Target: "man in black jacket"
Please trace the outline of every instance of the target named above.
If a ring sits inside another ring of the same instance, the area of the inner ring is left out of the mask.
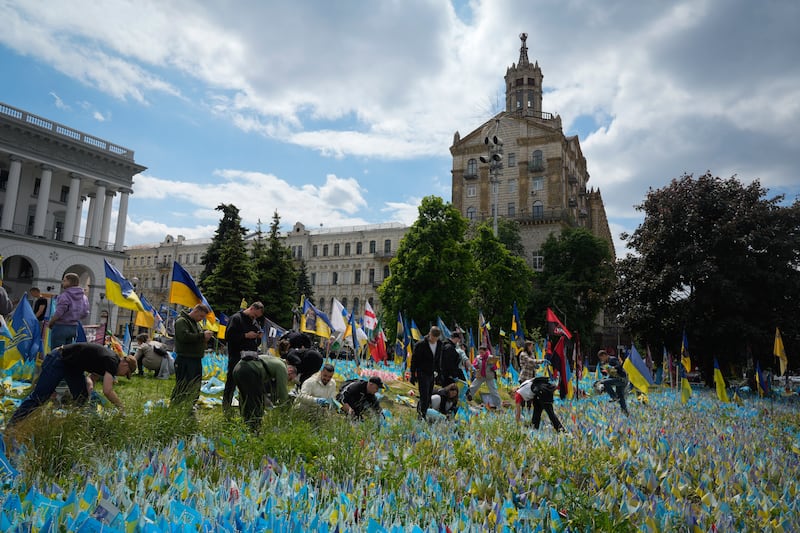
[[[601,373],[606,377],[598,383],[603,384],[603,389],[608,393],[611,401],[618,401],[622,411],[625,415],[629,415],[626,403],[626,391],[628,384],[627,374],[624,369],[622,364],[616,356],[611,356],[604,350],[600,350],[598,353],[599,364],[601,365]]]
[[[453,331],[450,339],[446,340],[442,343],[442,351],[438,373],[438,384],[445,387],[459,380],[466,381],[463,373],[460,367],[461,357],[456,348],[461,339],[462,334],[458,331]]]
[[[361,418],[366,409],[370,409],[376,414],[380,414],[381,410],[379,402],[375,395],[379,389],[384,387],[381,378],[373,376],[367,381],[361,380],[353,381],[345,385],[340,392],[337,398],[342,404],[342,409],[344,413],[355,418]]]
[[[410,370],[410,380],[412,384],[418,383],[419,389],[419,397],[417,408],[419,418],[425,420],[427,411],[430,406],[431,396],[433,392],[435,377],[435,371],[440,367],[443,345],[441,339],[441,331],[437,326],[432,326],[428,334],[414,346]]]
[[[257,352],[261,341],[262,331],[258,321],[263,315],[264,305],[258,301],[252,303],[249,307],[234,314],[229,320],[225,334],[228,350],[228,364],[226,381],[222,399],[223,411],[229,416],[231,412],[233,395],[236,385],[234,374],[234,370],[241,357],[242,351]]]

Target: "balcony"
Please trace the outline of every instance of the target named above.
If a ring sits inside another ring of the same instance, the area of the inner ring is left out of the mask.
[[[463,176],[464,180],[474,180],[478,179],[478,173],[476,172],[465,172]]]
[[[577,185],[578,183],[578,178],[573,174],[568,174],[568,183],[571,185]]]
[[[528,163],[528,168],[529,172],[542,172],[545,170],[545,166],[543,162],[541,161],[534,161]]]

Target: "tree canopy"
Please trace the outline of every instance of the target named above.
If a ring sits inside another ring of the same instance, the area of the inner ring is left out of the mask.
[[[775,327],[780,327],[788,344],[798,336],[800,324],[800,204],[782,205],[783,195],[769,198],[758,180],[746,186],[734,177],[724,180],[707,173],[697,178],[686,174],[662,189],[650,190],[644,202],[636,208],[645,213],[645,220],[632,235],[622,235],[633,254],[618,262],[619,285],[616,295],[624,325],[652,344],[662,343],[670,350],[678,352],[682,329],[686,330],[691,354],[710,368],[714,357],[722,362],[740,362],[752,355],[762,358],[762,366],[770,364]]]
[[[378,289],[386,316],[396,317],[399,310],[415,320],[421,328],[430,323],[435,323],[437,316],[462,323],[474,320],[475,315],[470,305],[473,293],[474,262],[469,249],[464,240],[467,222],[455,208],[438,197],[428,196],[423,199],[419,208],[419,216],[401,241],[396,255],[390,262],[390,275]]]
[[[299,301],[299,296],[297,282],[297,275],[290,250],[282,241],[279,234],[280,220],[279,214],[275,210],[270,227],[270,231],[266,241],[262,238],[259,224],[258,229],[252,250],[252,265],[255,272],[255,294],[264,304],[264,314],[281,325],[288,326],[292,324],[292,310]]]

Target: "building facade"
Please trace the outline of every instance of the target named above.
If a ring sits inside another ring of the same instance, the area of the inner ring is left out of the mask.
[[[377,313],[381,313],[377,289],[390,273],[389,262],[396,255],[399,244],[409,227],[396,223],[388,223],[346,227],[308,229],[298,221],[286,236],[286,244],[292,251],[292,255],[297,262],[302,259],[305,263],[317,307],[326,312],[331,311],[333,298],[338,299],[347,309],[359,316],[363,313],[366,301]]]
[[[59,294],[61,277],[68,272],[77,273],[90,301],[91,313],[87,323],[98,323],[103,312],[116,316],[116,306],[109,306],[105,298],[105,274],[103,260],[107,260],[121,270],[123,266],[125,230],[129,196],[132,192],[134,176],[147,168],[136,163],[132,150],[5,104],[0,103],[0,253],[3,258],[4,285],[16,301],[34,285],[50,295]],[[118,211],[117,223],[112,226],[112,211]]]
[[[608,242],[613,257],[614,247],[600,191],[588,187],[589,175],[578,137],[563,135],[561,117],[542,110],[543,75],[538,63],[529,62],[526,42],[528,34],[520,34],[521,46],[518,62],[507,69],[505,77],[505,110],[463,137],[456,131],[450,151],[453,159],[452,174],[452,204],[470,221],[480,221],[499,217],[518,221],[528,264],[539,271],[543,268],[542,245],[550,234],[567,227],[582,227]]]

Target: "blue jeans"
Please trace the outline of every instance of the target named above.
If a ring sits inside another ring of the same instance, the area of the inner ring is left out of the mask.
[[[56,324],[51,328],[50,337],[50,348],[54,349],[60,346],[74,343],[77,333],[77,325]]]
[[[40,376],[33,390],[22,402],[11,418],[9,425],[13,425],[23,419],[49,399],[62,379],[66,382],[74,399],[80,403],[84,403],[88,396],[88,391],[84,372],[80,369],[65,365],[62,359],[60,350],[54,350],[44,359]]]

